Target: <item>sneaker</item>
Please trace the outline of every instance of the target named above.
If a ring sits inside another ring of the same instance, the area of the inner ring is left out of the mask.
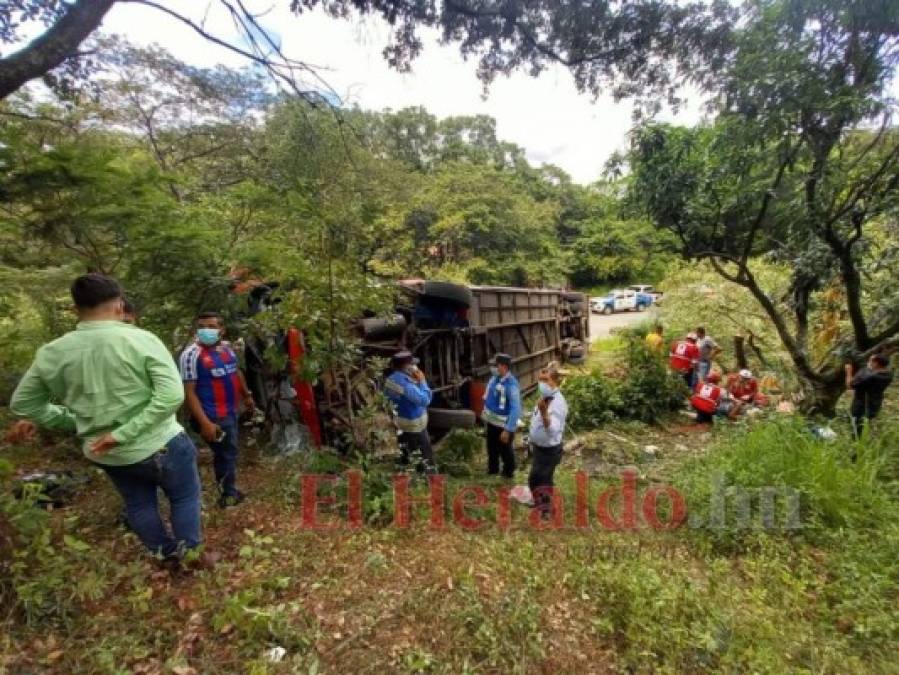
[[[218,504],[219,508],[227,508],[236,506],[245,500],[245,494],[238,490],[232,495],[223,494],[219,497]]]
[[[205,550],[198,555],[188,552],[185,556],[182,565],[185,570],[192,572],[213,570],[220,560],[221,556],[217,553]]]

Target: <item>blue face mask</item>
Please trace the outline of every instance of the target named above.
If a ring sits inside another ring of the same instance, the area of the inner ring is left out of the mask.
[[[540,381],[538,384],[538,389],[539,393],[542,398],[547,398],[553,396],[556,390],[556,389],[546,382]]]
[[[216,328],[197,328],[197,337],[200,343],[207,346],[212,346],[218,343],[220,338],[220,330]]]

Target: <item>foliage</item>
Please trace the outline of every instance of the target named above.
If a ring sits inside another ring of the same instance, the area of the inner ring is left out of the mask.
[[[387,0],[373,4],[342,0],[285,0],[285,5],[298,15],[320,6],[334,18],[348,18],[361,14],[380,16],[392,26],[384,55],[390,65],[405,72],[422,49],[422,29],[438,28],[447,41],[459,42],[463,56],[480,56],[478,74],[485,82],[523,66],[536,76],[557,59],[571,66],[578,88],[596,94],[609,85],[617,99],[644,94],[648,106],[656,110],[663,99],[677,103],[676,92],[684,69],[697,70],[704,76],[713,75],[731,49],[730,25],[740,14],[727,3],[705,2],[622,5],[604,0],[573,6],[544,2],[503,5],[490,2],[475,6]],[[0,43],[15,43],[26,30],[53,37],[34,41],[17,58],[0,59],[0,97],[7,96],[33,77],[53,77],[51,70],[61,64],[66,71],[90,71],[95,65],[79,45],[91,35],[116,1],[62,3],[57,0],[26,0],[0,12]],[[261,24],[258,16],[243,5],[221,0],[212,6],[232,19],[235,36],[210,35],[204,19],[152,4],[170,20],[182,21],[211,41],[259,65],[280,86],[315,100],[308,78],[321,88],[317,67],[285,57],[280,40]]]
[[[745,288],[774,327],[805,388],[807,408],[831,414],[842,391],[842,367],[846,358],[859,364],[874,352],[892,347],[899,330],[895,317],[896,296],[868,276],[872,270],[898,269],[892,256],[883,258],[879,231],[895,218],[899,185],[899,137],[891,123],[897,106],[890,87],[899,58],[895,28],[896,10],[891,6],[828,2],[799,3],[785,0],[747,4],[741,20],[732,30],[733,52],[708,83],[718,95],[713,105],[718,115],[714,121],[689,130],[650,122],[636,132],[629,157],[631,200],[661,228],[677,237],[684,257],[708,261],[723,278]],[[816,354],[811,348],[811,330],[835,301],[845,310],[849,322],[834,336],[832,348]],[[763,254],[790,267],[790,284],[782,294],[755,275],[753,260]]]
[[[630,339],[626,344],[626,367],[613,378],[604,374],[598,369],[588,374],[575,376],[566,380],[564,390],[570,409],[570,423],[572,428],[584,430],[598,427],[617,418],[637,420],[649,423],[659,422],[668,413],[682,407],[687,393],[682,380],[670,371],[660,355],[648,349],[641,339]]]
[[[568,378],[565,383],[563,391],[569,406],[569,424],[573,430],[597,428],[608,422],[612,421],[616,416],[615,410],[620,409],[620,400],[617,396],[617,387],[615,381],[605,376],[599,370],[586,375],[579,375]]]
[[[381,112],[324,109],[299,99],[270,97],[256,72],[190,67],[159,47],[138,48],[118,39],[98,39],[97,98],[65,103],[25,92],[1,104],[0,158],[7,170],[0,179],[5,206],[0,215],[0,274],[8,280],[9,301],[0,304],[0,330],[16,344],[4,357],[13,373],[20,372],[41,340],[59,335],[71,325],[66,290],[71,276],[86,270],[105,271],[121,278],[146,327],[177,349],[189,336],[191,319],[201,310],[223,310],[231,336],[293,325],[303,329],[309,349],[307,376],[355,358],[348,324],[363,312],[386,313],[393,303],[390,280],[399,277],[436,277],[464,282],[515,285],[563,285],[572,266],[576,280],[649,273],[665,259],[652,254],[663,246],[642,223],[619,218],[611,194],[616,187],[581,188],[557,167],[530,167],[521,148],[496,137],[495,121],[482,115],[438,119],[421,108]],[[246,298],[228,292],[236,278],[279,281],[279,310],[247,322]]]
[[[897,428],[892,424],[861,442],[855,442],[847,431],[830,440],[823,440],[813,432],[813,426],[804,420],[772,418],[744,433],[738,432],[721,441],[715,449],[685,468],[683,478],[689,504],[707,521],[713,477],[719,477],[724,486],[737,486],[742,489],[791,488],[798,492],[801,508],[801,528],[796,533],[817,542],[826,530],[847,529],[875,530],[895,518],[899,505],[895,491],[884,479],[884,471],[895,465]],[[712,534],[724,543],[740,541],[760,524],[756,521],[746,530],[742,530],[730,519],[726,528]]]
[[[439,443],[435,449],[435,459],[440,472],[452,475],[468,476],[472,473],[470,465],[473,459],[480,454],[484,442],[482,434],[475,430],[461,429],[452,429]]]
[[[48,513],[38,506],[41,501],[40,485],[24,485],[20,496],[13,491],[12,466],[0,459],[0,573],[0,599],[3,605],[16,613],[27,626],[66,625],[78,616],[80,601],[96,600],[106,592],[102,569],[90,554],[90,546],[73,533],[78,523],[77,516],[66,518],[62,534],[53,527]]]
[[[749,291],[737,285],[724,282],[712,268],[703,262],[683,262],[672,266],[661,285],[665,290],[664,301],[658,305],[659,320],[664,325],[666,341],[673,342],[702,324],[721,347],[722,353],[718,360],[728,372],[736,367],[733,336],[745,337],[747,365],[758,375],[771,374],[791,385],[789,389],[795,389],[795,376],[788,355],[783,349],[774,327],[762,312]],[[754,273],[768,288],[775,289],[774,297],[778,297],[789,283],[789,270],[782,264],[759,259],[752,262]]]
[[[644,341],[633,340],[628,343],[627,366],[627,375],[619,384],[617,396],[620,401],[618,412],[619,416],[649,423],[657,422],[668,413],[681,407],[687,392],[682,379],[670,371],[665,360],[656,352],[649,349]]]

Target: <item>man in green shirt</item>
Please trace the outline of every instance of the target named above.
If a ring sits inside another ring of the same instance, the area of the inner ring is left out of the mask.
[[[129,524],[152,553],[174,560],[201,543],[200,510],[200,483],[196,460],[196,448],[174,417],[184,398],[179,372],[163,343],[152,334],[122,322],[122,289],[115,280],[100,274],[87,274],[76,279],[70,289],[80,319],[76,329],[39,349],[34,361],[18,386],[9,405],[13,413],[48,428],[75,432],[82,441],[84,456],[104,469],[125,501]],[[157,488],[161,488],[171,503],[171,533],[166,529],[158,509]]]

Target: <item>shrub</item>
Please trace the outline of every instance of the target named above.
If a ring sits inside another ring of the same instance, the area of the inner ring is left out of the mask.
[[[453,429],[438,445],[435,452],[436,462],[441,472],[456,475],[466,476],[471,475],[470,462],[479,452],[483,445],[483,437],[477,430],[463,429]]]
[[[638,340],[627,342],[626,370],[621,380],[612,380],[596,370],[588,375],[573,377],[567,381],[564,390],[570,409],[569,423],[573,429],[592,429],[616,418],[639,420],[648,423],[658,422],[665,413],[681,408],[688,393],[681,379],[669,371],[664,360]]]
[[[594,372],[590,374],[573,377],[567,380],[564,386],[564,393],[569,406],[569,415],[568,422],[572,429],[588,429],[597,427],[614,419],[616,411],[620,406],[615,382],[598,372]]]
[[[43,499],[38,485],[27,485],[20,497],[14,496],[11,482],[12,466],[0,460],[0,605],[14,610],[24,623],[31,626],[44,625],[65,625],[79,613],[81,600],[98,600],[106,591],[104,577],[110,562],[100,559],[91,546],[74,535],[77,523],[77,517],[67,518],[62,524],[62,532],[55,532],[48,512],[37,506]]]
[[[642,341],[631,341],[628,346],[628,376],[621,382],[618,394],[620,406],[617,412],[622,417],[650,423],[657,421],[666,413],[681,407],[688,393],[682,379],[668,369],[667,364],[658,353],[651,351]]]

